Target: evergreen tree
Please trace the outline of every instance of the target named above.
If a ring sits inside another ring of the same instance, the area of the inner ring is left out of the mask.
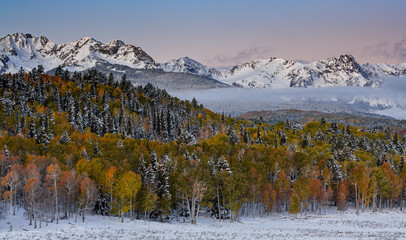
[[[112,72],[109,73],[108,81],[108,85],[113,86],[114,86],[114,77]]]
[[[257,129],[257,142],[256,140],[257,144],[262,144],[263,142],[261,135],[261,132],[259,126]]]
[[[55,72],[55,76],[61,77],[62,79],[63,71],[62,66],[60,65],[56,68]]]
[[[281,130],[279,135],[280,137],[280,145],[283,146],[287,144],[287,138],[286,134],[282,131]]]
[[[198,106],[197,100],[194,98],[193,97],[191,104],[192,102],[192,106],[195,108],[199,107]]]
[[[36,139],[37,137],[37,133],[35,125],[35,120],[33,116],[32,116],[30,120],[29,131],[28,129],[27,136],[28,138],[32,138]]]
[[[101,152],[100,152],[97,139],[96,138],[94,145],[94,154],[101,154]]]
[[[228,128],[227,135],[228,141],[233,145],[237,144],[238,142],[239,144],[239,138],[233,126],[231,126]]]
[[[10,157],[9,150],[8,150],[6,145],[5,144],[2,152],[6,158],[9,158]]]
[[[60,141],[61,144],[65,145],[69,143],[70,141],[71,143],[71,138],[69,136],[68,132],[65,130],[59,141]]]
[[[40,120],[40,124],[39,129],[38,131],[36,140],[37,144],[44,144],[46,148],[52,138],[54,136],[49,135],[45,125],[45,120],[43,115],[41,115]]]
[[[244,143],[248,143],[249,141],[249,136],[247,128],[244,128],[243,135],[243,139]]]
[[[87,161],[90,161],[90,157],[89,157],[85,148],[83,148],[81,154]]]

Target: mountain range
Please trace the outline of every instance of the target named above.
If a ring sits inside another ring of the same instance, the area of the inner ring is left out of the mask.
[[[30,34],[14,33],[0,39],[0,73],[9,72],[13,73],[18,71],[21,67],[25,70],[30,70],[41,64],[46,71],[51,71],[59,66],[70,71],[83,71],[94,68],[104,72],[113,72],[117,77],[125,73],[128,79],[140,84],[152,83],[159,87],[175,90],[188,89],[202,89],[234,86],[248,88],[277,88],[300,87],[306,88],[336,86],[361,86],[379,88],[385,80],[391,77],[397,77],[406,75],[406,63],[398,64],[359,64],[352,55],[348,54],[309,63],[278,58],[259,59],[224,69],[218,69],[206,66],[190,58],[186,57],[175,59],[165,63],[159,63],[139,47],[116,40],[104,44],[90,37],[85,37],[75,41],[63,44],[56,44],[44,36],[36,37]]]

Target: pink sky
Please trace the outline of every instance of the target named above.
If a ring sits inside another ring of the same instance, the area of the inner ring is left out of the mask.
[[[294,60],[312,61],[350,53],[361,63],[374,63],[378,62],[397,63],[406,62],[406,0],[356,0],[287,0],[283,1],[271,0],[255,0],[189,1],[175,0],[169,1],[91,0],[87,1],[73,0],[68,2],[47,0],[37,1],[21,0],[2,2],[0,10],[0,36],[17,32],[30,33],[37,36],[44,35],[57,43],[63,43],[89,36],[106,43],[115,38],[142,48],[158,62],[163,62],[176,58],[187,56],[210,66],[228,66],[245,62],[259,58],[278,57]]]

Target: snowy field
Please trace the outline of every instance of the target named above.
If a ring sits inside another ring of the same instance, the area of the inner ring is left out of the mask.
[[[298,239],[406,239],[406,213],[394,211],[387,213],[377,213],[365,212],[358,216],[351,210],[343,214],[335,212],[325,215],[308,215],[296,218],[286,215],[272,215],[265,218],[242,218],[240,222],[224,222],[220,223],[215,219],[199,217],[197,225],[193,226],[187,223],[174,222],[170,223],[151,222],[140,220],[131,221],[127,219],[123,224],[118,218],[95,216],[88,216],[85,223],[79,221],[75,223],[74,219],[60,221],[59,225],[51,223],[47,226],[43,225],[41,230],[34,230],[28,223],[22,214],[16,214],[14,232],[8,232],[9,225],[4,217],[0,220],[0,239],[79,239],[208,239]]]

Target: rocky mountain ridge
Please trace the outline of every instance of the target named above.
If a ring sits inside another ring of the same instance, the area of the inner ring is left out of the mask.
[[[149,55],[139,47],[124,43],[120,40],[114,40],[106,44],[100,42],[90,37],[86,37],[69,43],[61,44],[56,44],[49,40],[45,36],[35,37],[30,34],[15,33],[0,39],[0,72],[17,72],[21,67],[27,71],[41,64],[47,72],[60,65],[71,71],[82,71],[92,68],[110,66],[107,70],[121,72],[112,66],[125,66],[132,69],[155,70],[160,70],[171,73],[183,73],[196,75],[205,78],[217,80],[225,84],[237,87],[252,88],[277,88],[300,87],[307,88],[337,86],[361,86],[377,88],[389,77],[406,76],[406,63],[400,64],[359,64],[352,55],[348,54],[309,63],[278,58],[273,58],[254,60],[243,64],[230,67],[224,70],[208,67],[188,57],[175,59],[165,63],[158,63]]]

